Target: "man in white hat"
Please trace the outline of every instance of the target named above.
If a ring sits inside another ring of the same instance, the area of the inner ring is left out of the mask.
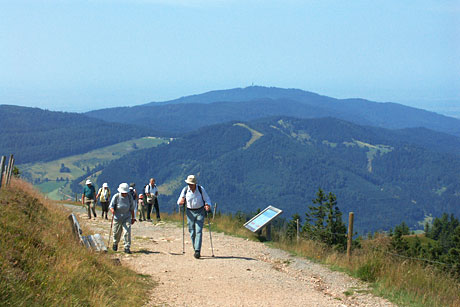
[[[206,212],[211,210],[211,201],[205,189],[201,186],[197,185],[197,181],[195,175],[189,175],[185,181],[189,185],[183,188],[179,197],[177,204],[182,206],[186,203],[187,210],[186,211],[188,226],[193,246],[195,251],[194,256],[198,260],[201,255],[202,233]]]
[[[109,219],[107,217],[109,204],[111,193],[107,183],[103,183],[103,186],[99,189],[97,194],[96,196],[96,200],[99,199],[102,209],[102,218],[104,218],[104,212],[105,214],[105,219]]]
[[[91,219],[91,211],[92,211],[95,218],[97,217],[96,213],[95,208],[96,193],[95,188],[92,184],[91,180],[87,179],[89,180],[86,180],[86,185],[83,190],[82,199],[82,205],[83,205],[87,206],[88,218]]]
[[[126,183],[121,183],[118,188],[118,193],[113,196],[109,208],[114,216],[113,251],[118,251],[118,244],[120,240],[123,229],[125,230],[124,239],[124,252],[130,254],[131,254],[130,248],[131,242],[131,226],[135,221],[134,209],[135,205],[132,197],[129,193],[129,185]]]

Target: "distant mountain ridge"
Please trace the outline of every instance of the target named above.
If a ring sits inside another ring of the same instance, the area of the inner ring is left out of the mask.
[[[157,134],[150,128],[110,122],[92,118],[78,113],[56,112],[39,109],[9,105],[0,105],[0,155],[14,154],[17,164],[42,161],[49,161],[63,157],[87,152],[94,149],[114,144],[134,138]]]
[[[419,138],[419,129],[392,130],[358,125],[333,118],[311,119],[300,119],[285,117],[277,117],[242,123],[234,122],[204,127],[188,134],[170,144],[131,153],[113,162],[104,169],[98,179],[98,183],[107,182],[113,186],[122,181],[142,183],[152,176],[156,178],[161,190],[160,205],[164,210],[172,210],[181,188],[185,185],[183,181],[188,174],[196,174],[222,212],[253,212],[270,204],[280,207],[285,211],[284,217],[289,218],[294,213],[305,213],[318,188],[336,193],[341,212],[355,211],[355,229],[361,233],[377,230],[387,230],[405,220],[412,228],[424,228],[420,223],[429,215],[438,216],[446,211],[460,217],[460,209],[457,204],[460,193],[460,158],[460,139],[446,134],[440,146],[451,143],[441,151],[429,150],[436,147],[438,133],[432,132],[434,137]],[[258,138],[253,139],[254,135],[250,129],[257,131]]]
[[[182,133],[208,125],[234,120],[246,121],[269,116],[294,116],[300,118],[334,117],[359,124],[394,129],[424,127],[432,130],[460,136],[460,120],[424,110],[410,107],[395,103],[382,103],[374,102],[363,99],[337,99],[297,89],[286,89],[271,87],[250,86],[252,87],[213,91],[197,95],[188,96],[164,102],[154,102],[133,107],[111,108],[86,112],[87,116],[125,123],[135,123],[139,125],[147,126],[166,133]]]

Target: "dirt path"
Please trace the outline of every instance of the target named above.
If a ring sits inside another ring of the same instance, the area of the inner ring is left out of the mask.
[[[190,239],[186,230],[185,254],[182,254],[182,228],[170,223],[161,222],[156,225],[146,222],[138,223],[132,225],[132,255],[127,255],[122,252],[116,254],[122,264],[129,266],[139,273],[151,275],[159,284],[151,292],[150,302],[146,306],[394,306],[386,300],[369,295],[366,285],[342,273],[332,271],[322,266],[300,258],[294,257],[282,251],[270,248],[261,243],[254,242],[217,233],[212,233],[215,257],[211,257],[212,253],[210,245],[209,233],[207,229],[203,234],[202,258],[198,260],[194,259]],[[106,243],[111,223],[100,218],[88,220],[81,207],[72,207],[79,221],[104,237]],[[343,292],[348,292],[348,297]]]

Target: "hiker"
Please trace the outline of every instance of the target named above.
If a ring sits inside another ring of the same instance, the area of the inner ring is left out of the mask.
[[[137,203],[138,195],[136,190],[135,187],[135,183],[130,183],[129,188],[129,192],[133,199],[135,204],[135,208],[134,211],[136,217],[137,215],[138,206]]]
[[[200,254],[202,241],[202,232],[206,211],[211,211],[211,201],[205,190],[202,186],[197,185],[197,181],[195,175],[189,175],[185,181],[189,185],[183,188],[179,197],[177,204],[181,206],[186,202],[186,209],[187,221],[190,234],[195,253],[194,256],[197,260],[202,255]]]
[[[146,205],[144,201],[144,195],[142,194],[139,195],[138,203],[139,221],[139,222],[146,221]]]
[[[161,221],[159,208],[158,199],[158,189],[155,183],[155,179],[151,177],[149,184],[145,186],[144,192],[145,196],[145,200],[147,204],[147,221],[151,222],[150,214],[153,210],[152,209],[152,204],[154,208],[156,213],[156,217],[157,221]]]
[[[104,212],[105,214],[105,219],[109,219],[107,217],[109,204],[110,200],[111,193],[107,183],[103,183],[103,186],[99,189],[97,194],[96,197],[96,202],[98,198],[99,199],[102,209],[102,217],[100,218],[104,218]]]
[[[82,205],[83,205],[87,207],[88,218],[91,219],[91,210],[95,218],[97,217],[95,209],[96,201],[95,203],[96,197],[96,193],[95,188],[92,184],[91,180],[87,179],[89,180],[86,180],[86,185],[83,190],[82,199]]]
[[[121,183],[118,188],[118,193],[113,196],[109,208],[114,216],[113,245],[113,250],[116,251],[118,250],[118,244],[120,240],[123,229],[125,230],[124,237],[124,253],[131,254],[130,248],[131,242],[131,226],[135,221],[134,209],[135,205],[131,195],[129,193],[129,185],[126,183]]]

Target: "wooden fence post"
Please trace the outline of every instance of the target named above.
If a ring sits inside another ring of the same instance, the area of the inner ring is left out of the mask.
[[[12,169],[13,159],[13,155],[10,155],[9,161],[8,164],[6,171],[5,180],[5,186],[8,186],[9,184],[10,178],[11,178],[10,174],[11,174],[13,167]]]
[[[10,184],[12,175],[13,175],[14,168],[14,164],[15,160],[12,154],[11,156],[11,160],[12,158],[11,165],[9,174],[8,183],[9,184]]]
[[[354,214],[353,212],[349,212],[349,223],[348,228],[347,247],[347,258],[349,262],[351,259],[352,240],[353,234],[353,228]]]
[[[299,241],[300,237],[300,230],[299,223],[299,219],[296,220],[296,225],[297,229],[296,230],[296,234],[297,242]]]
[[[0,189],[2,185],[3,174],[5,165],[6,156],[2,156],[1,158],[0,169]]]
[[[212,220],[213,222],[216,214],[217,207],[217,203],[215,203],[214,210],[213,211],[213,215]]]

